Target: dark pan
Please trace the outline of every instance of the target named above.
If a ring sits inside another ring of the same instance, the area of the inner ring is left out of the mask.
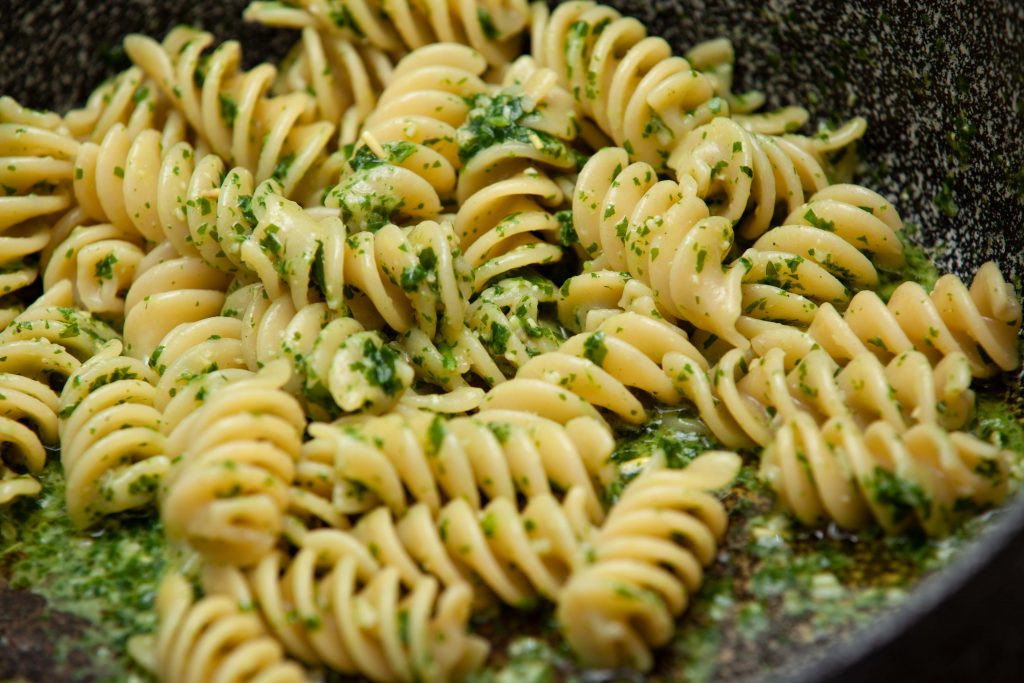
[[[880,171],[864,182],[895,200],[903,216],[921,227],[921,242],[934,246],[939,268],[969,277],[981,262],[994,258],[1018,286],[1024,263],[1024,4],[1017,0],[946,0],[926,3],[866,1],[652,0],[645,2],[608,1],[641,20],[682,52],[697,41],[725,35],[736,45],[740,85],[766,90],[771,105],[804,104],[819,116],[866,116],[871,126],[861,151],[868,164]],[[922,582],[903,606],[849,637],[787,659],[773,677],[788,681],[1024,681],[1024,501],[1017,498],[984,535],[948,569]],[[247,62],[283,54],[292,36],[247,25],[238,19],[246,0],[192,3],[157,0],[1,0],[0,5],[0,94],[10,94],[32,106],[64,109],[83,100],[94,86],[121,66],[120,39],[133,30],[161,36],[177,22],[196,23],[223,38],[242,38]],[[1020,377],[1011,383],[1008,399],[1020,401]]]

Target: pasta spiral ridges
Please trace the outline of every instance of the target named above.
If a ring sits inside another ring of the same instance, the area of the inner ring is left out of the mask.
[[[652,667],[651,648],[667,644],[674,632],[676,619],[703,581],[703,568],[713,562],[727,525],[726,512],[717,498],[707,492],[728,485],[739,471],[740,459],[735,453],[709,452],[697,457],[684,470],[653,470],[645,472],[629,483],[592,540],[594,559],[571,576],[558,598],[557,616],[564,638],[587,666],[604,667],[628,666],[645,672]]]
[[[623,16],[612,8],[591,2],[575,1],[561,4],[549,17],[541,2],[534,5],[532,32],[532,53],[539,63],[555,71],[563,87],[573,94],[581,110],[617,145],[630,150],[630,156],[661,169],[665,167],[671,151],[680,144],[688,132],[714,118],[729,113],[727,101],[715,95],[713,81],[695,70],[685,59],[672,55],[671,47],[664,39],[647,35],[647,30],[638,19]]]
[[[904,282],[892,292],[887,303],[872,291],[858,292],[841,315],[829,302],[820,306],[804,332],[798,328],[762,321],[739,322],[756,350],[779,346],[786,351],[787,359],[799,358],[815,345],[820,345],[840,364],[868,350],[885,361],[910,349],[923,353],[935,365],[950,354],[959,352],[967,357],[973,377],[987,377],[1019,367],[1017,336],[1021,328],[1021,304],[1011,285],[1005,281],[995,262],[986,262],[977,272],[969,289],[956,275],[948,274],[939,278],[930,292],[915,282]]]
[[[811,417],[800,412],[784,422],[762,456],[762,473],[779,495],[784,505],[806,524],[813,525],[832,518],[842,528],[857,530],[874,518],[890,534],[919,524],[931,536],[947,533],[957,519],[969,511],[999,503],[1007,495],[1009,454],[964,432],[948,432],[932,424],[919,424],[901,434],[886,422],[875,422],[862,430],[850,419],[836,416],[819,427]]]
[[[502,88],[492,94],[481,94],[474,99],[466,122],[457,132],[459,154],[464,163],[459,175],[456,197],[460,205],[454,224],[465,258],[474,270],[474,291],[480,291],[487,282],[515,269],[558,261],[563,254],[559,242],[563,225],[554,212],[565,200],[563,186],[548,173],[573,173],[576,169],[576,154],[568,145],[576,136],[575,114],[568,95],[561,89],[552,70],[537,65],[530,57],[523,57],[509,68]]]
[[[625,272],[649,287],[658,310],[675,319],[683,319],[737,347],[746,347],[747,341],[735,327],[741,312],[741,281],[747,270],[739,263],[723,265],[733,245],[733,226],[724,218],[710,215],[708,207],[695,193],[692,182],[676,183],[670,180],[660,180],[652,166],[643,161],[630,164],[625,149],[609,147],[594,154],[581,171],[573,198],[573,223],[585,252],[595,259],[587,265],[595,271],[603,269]]]
[[[568,576],[584,562],[585,541],[592,528],[586,509],[586,495],[581,489],[571,489],[560,502],[551,494],[539,494],[527,499],[521,507],[517,501],[501,497],[491,500],[482,509],[476,509],[465,499],[457,498],[446,503],[435,515],[424,502],[415,504],[401,517],[394,516],[388,508],[381,506],[361,516],[351,531],[383,564],[397,568],[409,584],[431,575],[448,587],[470,588],[475,603],[482,607],[492,604],[494,598],[515,608],[535,607],[538,597],[554,600]]]
[[[867,122],[859,118],[832,132],[809,137],[798,135],[767,135],[747,130],[737,120],[721,117],[695,129],[687,135],[673,151],[667,163],[675,171],[680,184],[688,177],[697,183],[697,194],[710,205],[712,213],[735,222],[737,235],[746,240],[755,240],[780,218],[794,213],[806,198],[825,189],[830,183],[826,153],[847,148],[863,134]],[[876,209],[886,207],[877,216],[895,229],[899,229],[899,219],[892,207],[871,192],[873,198],[867,205]]]
[[[321,121],[338,122],[340,145],[355,142],[358,130],[377,103],[377,99],[385,84],[391,80],[393,70],[392,57],[377,48],[319,32],[314,28],[307,26],[302,28],[300,38],[279,65],[277,78],[270,92],[277,96],[298,92],[309,93],[314,99],[316,107],[314,118]]]
[[[376,230],[399,214],[413,220],[436,219],[455,192],[457,170],[461,165],[455,130],[463,124],[470,110],[468,102],[487,89],[480,77],[487,65],[476,51],[462,45],[438,44],[414,50],[397,65],[376,107],[365,122],[361,144],[355,146],[347,163],[350,171],[343,172],[340,183],[328,193],[325,203],[342,209],[342,218],[351,231]]]
[[[529,7],[525,0],[470,2],[463,0],[442,5],[432,5],[404,0],[381,2],[374,0],[302,0],[294,7],[282,7],[279,3],[255,1],[245,11],[244,18],[272,25],[296,28],[312,26],[325,33],[332,33],[349,40],[359,40],[391,53],[415,49],[433,43],[451,42],[468,45],[484,55],[489,64],[500,67],[508,63],[520,50],[521,35],[529,22]]]
[[[67,482],[65,493],[69,517],[78,528],[87,527],[103,516],[148,505],[154,501],[159,484],[169,465],[165,452],[165,438],[161,431],[161,413],[154,408],[155,373],[139,360],[121,355],[121,342],[111,341],[70,376],[60,397],[60,417],[61,459]]]
[[[296,310],[291,298],[283,295],[273,299],[257,284],[248,286],[233,294],[227,305],[241,305],[241,343],[247,367],[253,371],[278,358],[286,358],[292,367],[293,378],[286,387],[291,393],[304,399],[308,410],[316,417],[327,419],[336,417],[342,412],[383,412],[393,407],[409,388],[413,378],[413,370],[398,353],[389,346],[377,331],[367,330],[355,319],[333,315],[323,303],[311,304]]]
[[[148,362],[163,340],[177,326],[202,320],[219,314],[225,298],[224,292],[230,280],[226,274],[206,264],[197,256],[180,256],[171,242],[164,242],[152,250],[140,261],[135,278],[125,297],[124,341],[127,354]]]
[[[470,417],[447,418],[420,413],[406,415],[393,414],[348,425],[311,424],[309,432],[312,439],[303,446],[303,459],[328,464],[332,469],[332,506],[344,514],[362,514],[382,504],[401,517],[414,502],[424,503],[431,512],[436,514],[447,500],[461,499],[478,511],[486,501],[501,498],[513,501],[575,489],[583,493],[588,515],[597,522],[604,516],[599,491],[611,482],[613,474],[610,457],[615,443],[608,429],[591,418],[581,417],[562,425],[542,417],[511,411],[485,410]]]
[[[335,131],[332,122],[311,120],[315,103],[307,93],[292,93],[276,97],[265,96],[276,75],[276,69],[266,63],[247,71],[240,71],[241,51],[237,41],[225,41],[205,56],[203,52],[215,42],[211,34],[184,25],[172,29],[161,44],[143,35],[129,35],[124,42],[125,50],[132,59],[160,88],[214,153],[236,165],[252,169],[258,183],[276,176],[289,193],[319,158]]]
[[[319,530],[305,533],[298,542],[297,553],[290,558],[273,551],[243,575],[229,567],[206,566],[203,585],[216,593],[232,595],[235,599],[258,607],[269,629],[292,656],[306,663],[326,666],[341,673],[359,675],[381,683],[423,681],[460,681],[481,665],[489,649],[485,641],[467,632],[473,593],[464,585],[441,589],[436,578],[420,575],[414,578],[377,559],[364,543],[343,530]]]
[[[915,351],[904,352],[884,366],[873,354],[864,351],[840,369],[825,351],[819,348],[811,349],[787,375],[784,350],[775,348],[754,359],[738,349],[728,351],[713,368],[705,372],[687,356],[676,354],[666,357],[664,366],[679,388],[697,407],[702,418],[715,435],[728,447],[737,448],[757,444],[765,447],[771,442],[775,425],[801,411],[822,416],[822,420],[832,417],[852,418],[861,424],[883,419],[901,434],[914,423],[935,424],[947,429],[963,427],[974,414],[974,393],[970,389],[971,376],[967,358],[961,353],[951,354],[933,369],[927,357]]]
[[[22,496],[34,496],[41,491],[40,483],[33,477],[45,466],[46,452],[44,445],[56,445],[58,440],[59,393],[68,378],[78,371],[83,360],[95,354],[105,342],[118,336],[108,326],[89,315],[71,308],[71,287],[69,282],[61,282],[38,299],[0,332],[0,440],[5,445],[0,458],[0,506]]]
[[[668,354],[674,353],[690,359],[699,366],[707,362],[678,327],[664,321],[627,311],[606,319],[595,329],[571,337],[557,351],[537,355],[519,368],[515,378],[494,387],[484,398],[482,408],[510,409],[531,412],[564,422],[574,417],[587,415],[601,419],[595,407],[605,408],[630,423],[641,424],[648,418],[644,406],[631,389],[637,389],[668,405],[678,404],[682,399],[669,374],[660,366]]]
[[[81,146],[61,128],[50,129],[32,123],[56,123],[23,114],[24,109],[8,98],[6,106],[0,109],[0,197],[0,234],[3,238],[0,253],[0,293],[10,294],[31,285],[39,275],[34,260],[46,248],[51,236],[50,217],[72,206],[71,183],[73,175],[73,160]],[[0,325],[7,325],[18,313],[18,306],[7,304],[0,311]]]
[[[306,422],[304,412],[296,400],[279,388],[288,380],[289,370],[284,360],[268,365],[257,375],[230,383],[210,393],[201,408],[182,421],[168,438],[168,454],[175,458],[164,480],[160,504],[161,515],[168,538],[187,543],[212,561],[243,566],[255,563],[274,547],[283,528],[283,517]]]
[[[309,680],[301,666],[286,659],[281,646],[268,632],[257,615],[243,609],[232,599],[223,595],[208,595],[196,601],[188,583],[182,576],[171,574],[162,580],[157,593],[158,630],[152,649],[153,666],[157,679],[163,683],[175,683],[216,680],[225,683],[255,683],[259,681],[277,683],[305,683]]]
[[[751,318],[773,320],[786,324],[807,325],[813,320],[819,304],[825,303],[845,309],[853,292],[876,288],[879,283],[878,269],[895,270],[904,264],[903,247],[896,232],[903,226],[888,202],[874,192],[855,185],[832,185],[815,194],[809,202],[799,207],[778,227],[772,228],[758,239],[738,261],[747,269],[742,288],[743,313]]]

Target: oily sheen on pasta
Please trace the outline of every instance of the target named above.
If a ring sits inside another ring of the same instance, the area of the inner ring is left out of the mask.
[[[732,44],[712,39],[679,54],[636,19],[589,0],[559,3],[391,0],[251,2],[243,18],[296,33],[289,53],[277,64],[242,62],[254,47],[181,25],[160,38],[129,35],[122,45],[130,63],[66,115],[32,110],[0,96],[0,512],[27,505],[62,471],[66,514],[75,527],[98,535],[119,514],[162,524],[169,565],[156,597],[157,631],[131,640],[131,655],[160,682],[293,682],[342,675],[381,681],[463,681],[486,665],[496,649],[476,631],[480,622],[516,610],[553,621],[580,668],[652,670],[709,572],[722,572],[718,548],[751,545],[728,525],[756,476],[796,524],[940,536],[1012,493],[1019,460],[976,417],[988,380],[1018,368],[1022,312],[1012,273],[986,262],[967,283],[951,272],[913,280],[910,267],[919,253],[893,200],[859,183],[856,145],[870,130],[862,117],[814,128],[799,101],[770,111],[764,93],[737,91]],[[729,449],[679,455],[662,441],[632,438],[655,420]]]

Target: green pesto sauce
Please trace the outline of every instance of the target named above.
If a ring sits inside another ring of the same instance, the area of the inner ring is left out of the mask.
[[[41,476],[43,491],[37,499],[16,501],[10,508],[0,511],[0,574],[9,581],[9,588],[29,590],[47,599],[47,611],[59,610],[84,618],[88,624],[84,630],[73,633],[53,632],[58,657],[85,652],[96,680],[149,680],[126,654],[126,643],[131,636],[155,631],[156,619],[154,604],[155,591],[166,560],[163,531],[156,517],[123,517],[118,520],[107,520],[97,529],[82,533],[75,530],[67,516],[64,501],[64,476],[55,458],[46,466]]]
[[[904,281],[911,281],[922,285],[926,290],[931,291],[940,274],[934,262],[933,255],[923,247],[911,241],[916,232],[916,227],[911,224],[906,224],[904,231],[896,233],[904,247],[904,265],[898,270],[893,272],[879,271],[879,285],[876,291],[883,301],[888,301],[894,290]]]

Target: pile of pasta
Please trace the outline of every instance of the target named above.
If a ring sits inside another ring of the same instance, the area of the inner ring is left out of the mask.
[[[905,262],[901,218],[887,198],[849,181],[864,120],[801,135],[809,114],[798,106],[763,112],[763,95],[732,92],[733,49],[723,40],[702,43],[683,58],[636,20],[600,4],[448,3],[299,0],[251,3],[245,18],[302,33],[283,62],[244,69],[240,44],[184,26],[159,41],[135,34],[123,41],[132,66],[98,87],[83,108],[59,116],[0,99],[0,217],[3,296],[0,314],[0,504],[37,495],[48,450],[59,446],[69,517],[83,530],[125,511],[157,513],[169,540],[193,553],[186,572],[171,571],[158,592],[159,631],[132,647],[138,659],[164,681],[298,681],[322,667],[379,681],[458,681],[484,664],[490,647],[469,625],[482,610],[553,604],[563,636],[584,666],[650,668],[716,555],[729,521],[722,500],[747,453],[784,506],[803,523],[946,533],[963,515],[1001,501],[1007,493],[1009,453],[966,432],[974,410],[973,381],[1018,368],[1019,300],[994,263],[985,263],[970,284],[945,274],[930,289],[905,281],[883,298],[878,285]],[[677,470],[655,451],[616,497],[607,493],[621,475],[611,457],[624,427],[646,424],[663,407],[692,405],[695,426],[731,450],[708,451]]]

